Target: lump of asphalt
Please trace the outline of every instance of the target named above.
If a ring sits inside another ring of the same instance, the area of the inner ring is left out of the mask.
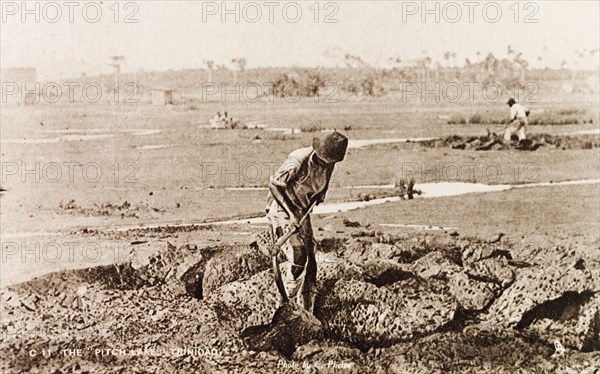
[[[491,323],[513,328],[527,329],[535,332],[542,336],[550,323],[560,331],[560,335],[566,342],[567,346],[578,349],[589,349],[590,343],[586,343],[586,336],[596,335],[596,315],[598,299],[590,296],[599,291],[598,282],[591,271],[586,269],[581,270],[576,268],[570,258],[552,265],[531,267],[520,269],[516,275],[516,280],[492,305],[483,320]],[[547,320],[542,329],[540,324],[535,323],[541,320]]]
[[[252,350],[265,351],[276,350],[289,357],[294,353],[296,347],[322,337],[322,323],[310,313],[300,306],[293,302],[289,302],[279,307],[275,313],[270,324],[258,326],[253,326],[246,329],[242,332],[241,336],[247,346]]]
[[[234,281],[238,281],[246,279],[270,267],[270,259],[258,250],[243,246],[244,247],[234,247],[216,254],[211,259],[207,261],[203,271],[202,282],[202,292],[205,297],[221,286]]]
[[[323,322],[325,335],[330,338],[340,339],[354,344],[363,349],[374,347],[383,347],[431,333],[446,325],[452,321],[457,308],[456,302],[446,286],[440,281],[411,278],[382,287],[363,281],[351,280],[339,280],[331,291],[325,295],[316,315]]]

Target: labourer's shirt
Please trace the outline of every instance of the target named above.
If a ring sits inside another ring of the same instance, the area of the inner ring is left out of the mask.
[[[296,207],[305,210],[309,207],[314,196],[322,192],[325,193],[334,168],[333,164],[321,166],[314,161],[313,157],[314,153],[312,147],[307,147],[296,150],[289,154],[282,166],[270,177],[270,182],[277,186],[285,188],[290,199]]]
[[[527,117],[527,113],[528,109],[519,103],[514,103],[510,108],[510,115],[511,121],[517,119],[526,119]]]

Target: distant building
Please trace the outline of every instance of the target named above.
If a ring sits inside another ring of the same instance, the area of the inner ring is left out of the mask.
[[[173,105],[173,90],[169,89],[153,89],[152,92],[152,104],[155,105],[160,106],[169,105]]]
[[[36,68],[2,68],[0,71],[1,80],[9,82],[35,82],[37,78]]]
[[[7,103],[18,104],[18,103],[33,104],[39,102],[39,89],[36,85],[37,77],[37,72],[36,68],[2,68],[0,71],[0,79],[2,83],[2,101]],[[14,89],[18,90],[14,93],[11,93]]]

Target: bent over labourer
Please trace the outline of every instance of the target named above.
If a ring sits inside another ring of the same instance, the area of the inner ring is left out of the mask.
[[[312,147],[298,149],[289,154],[283,165],[271,176],[269,186],[270,193],[268,201],[267,216],[270,222],[271,240],[275,241],[291,228],[297,227],[298,231],[281,247],[281,253],[270,253],[278,256],[282,261],[280,265],[284,287],[291,300],[295,299],[297,303],[312,313],[314,307],[317,267],[315,256],[315,243],[309,213],[311,207],[324,201],[335,164],[344,159],[349,139],[336,131],[322,139],[314,138]],[[306,215],[305,220],[300,218]]]
[[[523,140],[527,138],[525,132],[528,122],[529,110],[521,104],[516,102],[514,98],[510,98],[507,103],[510,108],[510,121],[505,129],[504,138],[504,143],[509,143],[511,140],[512,134],[516,132],[519,140]]]

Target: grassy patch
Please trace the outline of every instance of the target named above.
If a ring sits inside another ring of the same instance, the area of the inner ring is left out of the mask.
[[[541,113],[529,115],[529,124],[534,126],[541,125],[557,126],[583,124],[592,124],[596,123],[594,116],[585,109],[573,108],[568,108],[564,109],[545,111]],[[448,125],[463,125],[467,124],[490,125],[505,125],[510,122],[505,115],[494,115],[487,113],[476,112],[472,114],[454,114],[447,122]]]

